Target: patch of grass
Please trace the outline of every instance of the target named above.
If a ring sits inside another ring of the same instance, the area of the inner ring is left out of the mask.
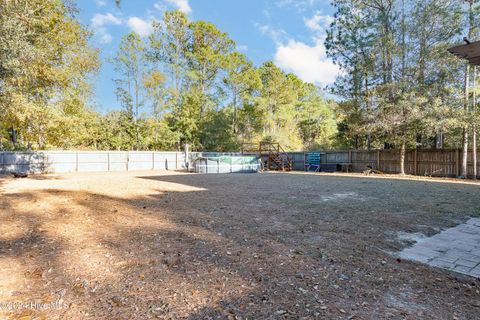
[[[480,217],[480,207],[476,207],[478,208],[475,208],[471,216],[474,217]]]

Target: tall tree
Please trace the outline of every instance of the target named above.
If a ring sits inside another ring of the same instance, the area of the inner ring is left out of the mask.
[[[288,80],[284,72],[272,62],[265,62],[259,70],[262,83],[262,88],[260,97],[262,105],[266,114],[266,119],[265,134],[273,137],[277,132],[281,125],[281,122],[279,118],[282,106],[291,106],[293,101],[293,96],[289,86]]]
[[[140,128],[138,123],[140,114],[140,110],[145,104],[145,93],[144,80],[146,76],[146,67],[145,48],[142,38],[137,34],[132,32],[122,38],[118,51],[113,60],[115,70],[120,77],[115,80],[117,97],[123,107],[127,113],[131,120],[135,131],[135,149],[139,150],[141,148],[140,139]]]
[[[23,146],[30,144],[36,148],[49,148],[140,149],[178,148],[186,142],[198,150],[236,150],[242,142],[257,142],[262,139],[276,140],[290,149],[330,145],[335,120],[333,103],[327,102],[314,84],[307,84],[293,74],[287,74],[270,61],[259,68],[255,68],[246,56],[236,51],[234,42],[213,24],[205,21],[190,21],[182,12],[166,12],[161,22],[153,24],[153,33],[146,44],[136,33],[125,34],[113,62],[116,73],[116,94],[123,109],[103,115],[87,107],[91,89],[87,78],[98,67],[97,52],[88,46],[89,33],[76,21],[74,8],[62,0],[0,0],[0,108],[4,117],[0,119],[0,143],[9,148],[7,138],[9,134]]]
[[[192,39],[190,27],[190,23],[186,14],[179,11],[167,11],[164,15],[162,21],[153,23],[153,32],[149,39],[149,45],[148,55],[151,61],[156,65],[157,69],[162,70],[168,75],[167,83],[169,96],[167,98],[172,107],[180,104],[180,92],[186,83],[186,78],[188,73],[187,56]]]
[[[191,83],[194,87],[204,97],[205,101],[201,104],[200,114],[203,113],[208,102],[207,96],[213,93],[212,90],[218,82],[218,76],[224,65],[228,54],[232,52],[234,48],[234,42],[230,39],[226,33],[220,31],[216,26],[211,23],[203,21],[191,22],[190,27],[192,31],[192,40],[191,49],[188,53],[188,60],[191,78]]]
[[[340,132],[344,137],[351,137],[353,147],[359,147],[358,137],[366,134],[366,148],[372,144],[377,147],[397,147],[401,149],[400,155],[401,171],[404,172],[405,151],[407,146],[428,145],[423,140],[428,140],[452,126],[452,112],[447,111],[458,104],[458,79],[455,75],[458,70],[458,64],[446,50],[447,46],[456,41],[460,33],[460,5],[458,1],[450,0],[427,1],[397,0],[361,0],[351,1],[337,0],[333,2],[336,9],[335,18],[329,31],[326,43],[329,56],[346,72],[336,83],[333,91],[346,99],[339,104],[343,120]]]
[[[18,0],[14,1],[0,0],[0,108],[3,116],[0,122],[0,136],[8,135],[7,130],[13,133],[18,132],[22,144],[43,149],[51,143],[50,138],[55,137],[54,143],[67,146],[72,143],[76,130],[60,130],[66,120],[75,119],[79,120],[87,110],[86,103],[91,91],[88,79],[91,74],[97,70],[99,64],[96,51],[88,45],[90,34],[75,18],[75,8],[64,4],[62,0]]]
[[[344,118],[342,125],[345,134],[348,138],[350,145],[355,148],[359,148],[366,144],[369,148],[371,144],[371,132],[370,123],[371,105],[369,92],[373,84],[377,82],[374,72],[374,64],[375,58],[373,54],[375,46],[375,34],[366,11],[362,10],[358,2],[341,0],[333,2],[336,12],[331,26],[328,31],[326,41],[327,53],[341,69],[345,71],[337,80],[335,85],[332,89],[334,94],[344,99],[341,105],[341,112]]]
[[[241,106],[246,102],[251,101],[253,94],[261,88],[261,80],[257,71],[251,62],[247,60],[246,56],[237,52],[233,52],[226,58],[226,75],[223,80],[226,86],[229,90],[232,101],[231,104],[233,109],[232,124],[232,130],[234,134],[237,134],[238,113],[237,111],[240,105]]]
[[[298,110],[298,126],[302,142],[303,148],[309,150],[328,149],[335,145],[335,136],[337,132],[337,123],[334,108],[334,102],[325,100],[321,95],[318,88],[312,84],[303,84],[303,94],[300,98],[300,102]]]

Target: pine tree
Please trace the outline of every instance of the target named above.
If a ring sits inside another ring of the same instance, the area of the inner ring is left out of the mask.
[[[123,37],[116,55],[113,60],[115,70],[120,77],[115,80],[117,97],[127,114],[135,131],[135,141],[134,148],[137,150],[141,150],[140,128],[138,123],[140,114],[140,110],[145,104],[145,90],[144,81],[147,70],[145,54],[145,47],[141,37],[137,34],[132,32]]]

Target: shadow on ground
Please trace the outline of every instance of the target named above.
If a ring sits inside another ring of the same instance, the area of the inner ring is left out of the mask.
[[[2,194],[2,232],[0,238],[0,301],[54,301],[60,296],[69,307],[62,310],[23,310],[7,314],[13,318],[23,316],[76,319],[217,318],[376,318],[443,319],[475,317],[479,310],[478,282],[473,279],[464,279],[420,265],[398,260],[389,253],[405,247],[392,236],[398,231],[433,233],[464,220],[480,207],[478,186],[434,184],[421,182],[279,174],[203,176],[202,175],[175,175],[108,177],[104,175],[88,177],[67,176],[60,181],[37,181],[37,189],[20,188]]]

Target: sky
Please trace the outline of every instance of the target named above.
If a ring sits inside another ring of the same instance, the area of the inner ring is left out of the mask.
[[[294,73],[304,81],[314,83],[322,87],[332,84],[339,73],[338,68],[326,56],[324,43],[326,29],[332,20],[333,11],[329,0],[122,0],[121,8],[117,8],[113,0],[78,0],[79,16],[80,21],[94,32],[91,42],[93,46],[100,49],[102,66],[100,71],[94,80],[96,85],[93,103],[99,111],[106,112],[120,108],[114,90],[115,73],[109,61],[115,54],[122,36],[133,30],[146,39],[152,30],[151,21],[160,20],[165,10],[180,10],[188,14],[191,20],[204,20],[212,22],[221,30],[228,33],[237,44],[237,48],[259,67],[264,61],[272,60],[285,71]]]

